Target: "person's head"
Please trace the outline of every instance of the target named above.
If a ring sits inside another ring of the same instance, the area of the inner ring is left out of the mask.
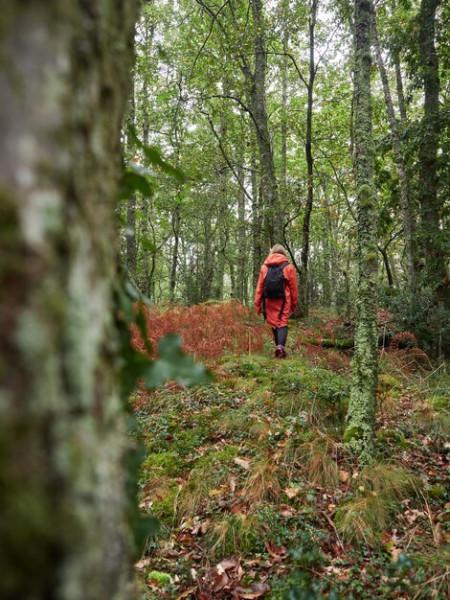
[[[288,253],[286,249],[280,244],[275,244],[270,250],[270,254],[274,254],[276,253],[283,254],[286,258],[288,255]]]

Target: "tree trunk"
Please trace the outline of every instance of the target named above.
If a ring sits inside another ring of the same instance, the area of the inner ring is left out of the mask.
[[[125,233],[126,245],[126,268],[130,275],[134,278],[136,272],[137,258],[136,222],[136,204],[137,206],[136,196],[133,194],[128,198],[126,210],[126,218],[127,224]],[[136,110],[134,85],[130,95],[129,106],[128,123],[130,127],[135,127],[135,116]],[[133,154],[133,144],[128,137],[127,142],[127,153],[132,156]]]
[[[316,73],[315,56],[315,30],[318,0],[311,0],[310,6],[309,23],[309,72],[307,90],[307,110],[306,125],[305,154],[307,166],[307,199],[303,216],[302,235],[301,264],[301,273],[299,291],[299,307],[298,311],[301,316],[307,316],[309,308],[309,296],[308,269],[310,238],[310,225],[314,196],[314,164],[312,152],[312,141],[313,97],[315,77]]]
[[[445,300],[448,306],[450,298],[447,279],[446,254],[442,246],[442,234],[440,223],[442,204],[438,194],[438,159],[437,154],[439,139],[440,122],[439,105],[439,93],[440,87],[438,57],[435,46],[435,19],[439,0],[422,0],[419,16],[420,30],[419,34],[421,67],[421,73],[424,89],[424,111],[419,152],[419,199],[421,215],[421,224],[420,239],[425,259],[425,272],[424,283],[432,288],[437,305]]]
[[[250,148],[251,152],[251,178],[252,200],[252,232],[253,254],[253,266],[252,270],[253,292],[255,291],[257,281],[261,265],[264,255],[264,250],[262,242],[262,226],[261,203],[258,187],[258,177],[256,151],[256,141],[252,135]]]
[[[288,57],[284,56],[281,65],[281,88],[282,92],[281,103],[281,126],[280,173],[280,204],[284,214],[287,204],[287,147],[288,125]],[[283,0],[282,7],[283,29],[283,53],[288,54],[289,38],[288,16],[289,14],[289,0]]]
[[[370,0],[355,0],[354,40],[355,64],[354,80],[355,92],[355,112],[354,135],[355,144],[354,163],[357,190],[358,230],[358,249],[357,324],[355,334],[355,351],[353,361],[353,378],[344,439],[359,456],[363,463],[369,461],[373,454],[373,435],[375,420],[375,410],[377,379],[377,329],[376,325],[377,293],[377,213],[376,198],[373,184],[374,156],[372,125],[370,71],[371,67],[370,37],[371,5]]]
[[[388,76],[382,55],[379,41],[376,16],[374,11],[373,18],[373,40],[376,60],[382,84],[392,141],[392,146],[399,177],[400,199],[400,206],[402,214],[403,233],[405,244],[410,303],[410,309],[412,314],[412,307],[417,293],[416,278],[416,268],[417,260],[415,254],[415,221],[411,206],[410,189],[405,161],[403,157],[401,145],[401,135],[398,122],[396,116],[390,88]]]
[[[387,249],[386,247],[379,246],[378,249],[383,259],[383,263],[385,268],[387,281],[389,287],[392,288],[394,285],[394,280],[388,254]]]
[[[175,300],[175,293],[177,278],[177,271],[179,255],[179,245],[180,223],[180,207],[178,203],[174,209],[172,215],[172,230],[174,238],[172,252],[170,276],[169,285],[169,295],[170,301],[172,304]]]
[[[244,166],[244,156],[242,151],[239,157],[238,176],[241,182],[240,188],[238,191],[238,219],[237,242],[237,298],[242,302],[247,302],[247,257],[246,228],[245,205],[246,196],[243,190],[245,185],[243,164]]]
[[[136,196],[132,195],[128,200],[127,205],[127,218],[126,241],[126,261],[127,269],[131,276],[134,277],[136,272],[137,258],[136,224]]]
[[[128,90],[137,2],[130,0],[94,0],[90,2],[46,0],[5,1],[0,18],[2,69],[0,76],[0,184],[1,204],[0,267],[1,378],[0,389],[0,514],[0,544],[3,549],[0,567],[0,597],[7,599],[107,600],[125,598],[129,574],[124,461],[127,439],[117,378],[116,333],[114,322],[113,283],[118,246],[114,215],[121,167],[119,137]]]
[[[262,0],[251,0],[251,5],[254,27],[254,72],[250,85],[251,110],[253,115],[259,152],[260,182],[260,201],[264,209],[264,225],[265,233],[268,244],[281,243],[283,236],[283,217],[279,206],[278,189],[275,173],[274,161],[269,131],[266,103],[266,82],[267,60],[266,44]]]

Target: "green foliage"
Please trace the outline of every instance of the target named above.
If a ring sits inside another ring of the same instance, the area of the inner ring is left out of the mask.
[[[120,184],[120,190],[119,197],[123,200],[127,199],[138,191],[143,197],[149,197],[153,195],[154,191],[151,174],[133,163],[129,163],[124,170]]]

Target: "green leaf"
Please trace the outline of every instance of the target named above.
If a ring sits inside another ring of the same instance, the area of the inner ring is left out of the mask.
[[[187,179],[184,173],[178,168],[173,166],[164,159],[160,150],[155,146],[147,145],[138,138],[135,127],[131,125],[128,128],[128,136],[136,147],[143,151],[146,158],[151,165],[157,166],[166,174],[176,179],[179,183],[184,183]]]
[[[146,371],[144,381],[147,387],[153,389],[162,385],[166,382],[172,380],[183,385],[197,385],[210,383],[212,379],[211,375],[203,365],[197,363],[189,356],[184,353],[181,348],[181,338],[175,334],[168,334],[159,342],[158,346],[159,358],[152,363]]]
[[[154,253],[157,251],[156,245],[154,243],[150,238],[143,236],[140,241],[143,249],[149,252]]]
[[[153,186],[145,175],[128,166],[122,176],[122,179],[120,183],[120,199],[126,199],[133,195],[134,193],[139,192],[145,197],[150,197],[153,193]]]
[[[168,175],[174,178],[181,183],[183,183],[186,181],[186,177],[182,171],[164,160],[159,149],[154,146],[143,145],[142,149],[146,157],[150,164],[157,166],[164,172]]]

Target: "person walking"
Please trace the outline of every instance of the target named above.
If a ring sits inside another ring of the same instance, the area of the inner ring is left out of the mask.
[[[288,261],[286,249],[280,244],[276,244],[271,249],[260,270],[255,293],[254,306],[257,314],[263,314],[265,320],[272,328],[276,348],[275,353],[275,358],[286,358],[285,348],[288,331],[288,320],[297,305],[298,297],[298,291],[296,271],[293,265]]]

